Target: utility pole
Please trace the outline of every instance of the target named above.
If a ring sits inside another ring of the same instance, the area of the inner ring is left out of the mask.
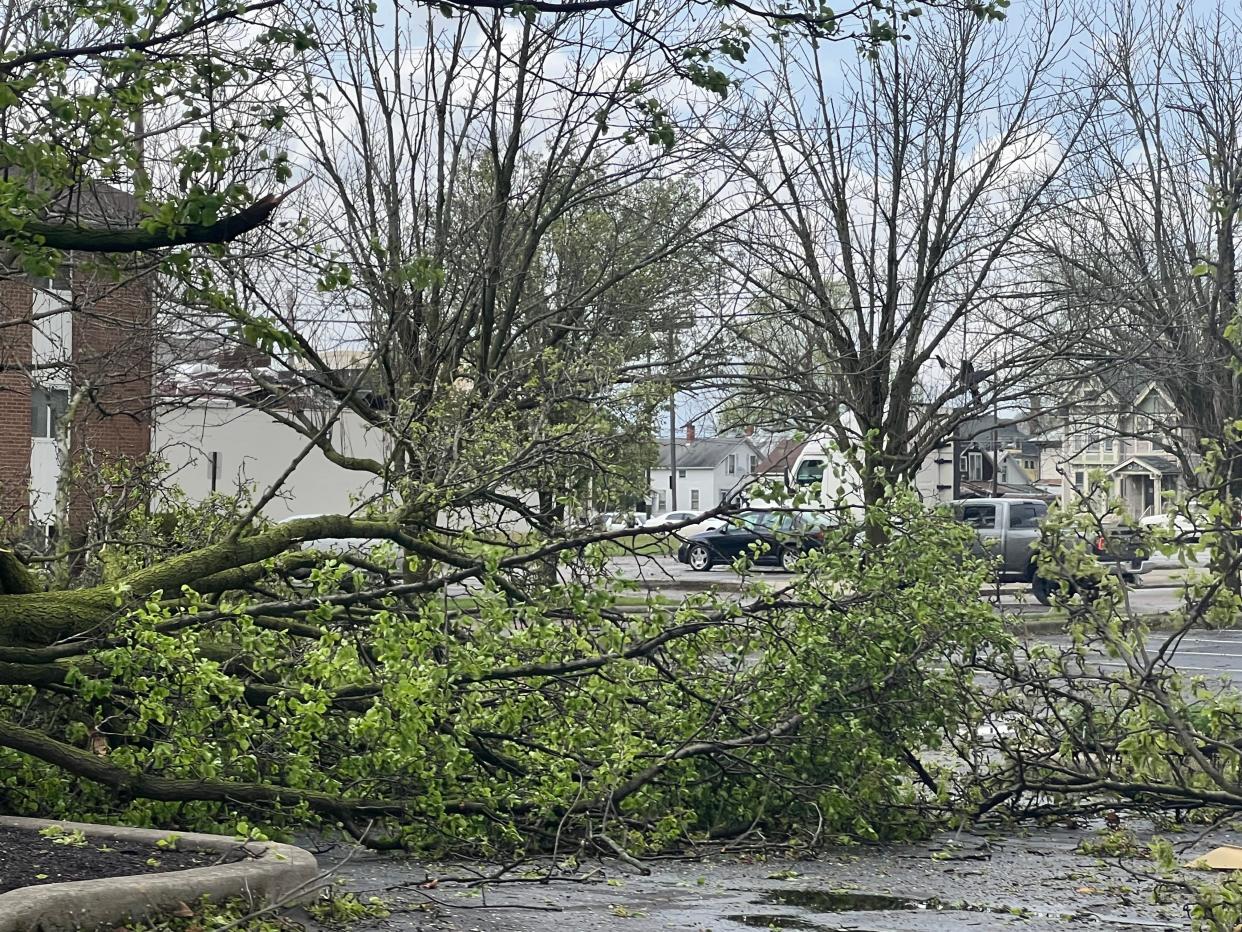
[[[670,379],[669,414],[669,457],[670,475],[669,479],[670,497],[670,511],[678,511],[677,460],[677,443],[676,386],[673,376],[676,354],[675,327],[670,325],[668,333],[668,374]]]
[[[998,490],[999,456],[998,429],[998,400],[994,392],[993,405],[992,453],[993,472],[992,481],[992,496],[997,498]]]

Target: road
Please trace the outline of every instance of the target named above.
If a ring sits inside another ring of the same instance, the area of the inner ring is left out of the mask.
[[[642,588],[658,592],[671,598],[679,598],[689,593],[714,588],[727,592],[738,588],[744,580],[729,567],[718,567],[706,572],[697,572],[667,556],[625,556],[613,558],[610,562],[612,571],[618,576],[638,582]],[[1131,591],[1131,606],[1138,614],[1156,614],[1170,611],[1178,607],[1183,596],[1177,581],[1186,572],[1185,568],[1171,563],[1146,575],[1140,585]],[[999,587],[999,603],[1002,608],[1036,616],[1050,610],[1033,600],[1027,585],[1007,582]],[[778,586],[791,582],[795,575],[773,568],[755,568],[748,578],[762,581]],[[990,587],[982,591],[981,596],[995,601],[998,589]]]
[[[729,568],[717,568],[708,572],[696,572],[668,557],[626,557],[613,559],[614,570],[618,575],[638,581],[644,588],[674,599],[716,586],[723,593],[736,591],[743,580]],[[1242,682],[1242,630],[1199,632],[1185,637],[1176,651],[1177,667],[1185,672],[1222,675]],[[1130,591],[1131,608],[1138,614],[1152,615],[1171,611],[1178,608],[1184,595],[1178,583],[1186,569],[1171,564],[1145,575],[1141,586]],[[1051,611],[1031,598],[1027,585],[1005,584],[1000,587],[1000,608],[1027,616],[1038,617]],[[760,568],[753,571],[753,578],[778,586],[792,581],[794,575],[773,569]],[[984,589],[980,597],[995,601],[996,589]],[[1153,633],[1150,643],[1155,647],[1165,636]],[[1054,636],[1039,634],[1041,640],[1059,640]],[[1103,660],[1104,667],[1118,665]]]

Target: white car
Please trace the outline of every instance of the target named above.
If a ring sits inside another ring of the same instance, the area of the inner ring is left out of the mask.
[[[599,515],[594,524],[605,531],[612,531],[639,528],[647,521],[648,517],[645,512],[612,512]]]
[[[1190,516],[1178,513],[1148,515],[1139,519],[1139,526],[1146,531],[1156,531],[1161,530],[1168,533],[1179,542],[1196,542],[1203,531],[1208,529],[1209,523],[1205,517],[1201,521],[1198,515]]]
[[[653,528],[674,523],[678,524],[698,518],[700,513],[689,511],[673,511],[656,515],[643,522],[643,528]],[[678,537],[685,538],[711,531],[717,530],[725,524],[724,519],[712,517],[699,520],[678,529],[674,532]]]

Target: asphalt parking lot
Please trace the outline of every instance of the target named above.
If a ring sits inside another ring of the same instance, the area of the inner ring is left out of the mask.
[[[705,572],[697,572],[667,556],[634,556],[614,557],[610,562],[612,570],[617,576],[635,581],[641,588],[676,598],[692,592],[716,588],[723,592],[735,591],[744,580],[729,567],[721,566]],[[1144,576],[1140,585],[1132,589],[1130,595],[1132,609],[1139,614],[1158,614],[1178,608],[1183,596],[1177,582],[1188,570],[1171,563]],[[995,600],[999,594],[999,603],[1002,607],[1028,614],[1042,614],[1049,610],[1031,597],[1028,584],[1007,583],[994,588],[990,586],[981,592],[981,597]],[[779,586],[793,581],[794,575],[775,568],[759,567],[753,569],[747,578]]]
[[[1234,681],[1242,681],[1242,630],[1204,631],[1185,635],[1176,645],[1173,654],[1175,665],[1180,671],[1187,674],[1207,676],[1211,678],[1220,677]],[[1148,636],[1147,642],[1149,650],[1155,653],[1169,637],[1169,632],[1156,632]],[[1123,668],[1125,664],[1104,658],[1098,661],[1099,666],[1106,668]],[[1062,637],[1044,635],[1034,635],[1033,639],[1057,643],[1064,642]]]
[[[724,594],[737,591],[742,579],[728,567],[720,567],[708,572],[696,572],[668,557],[625,557],[613,559],[614,570],[619,575],[636,581],[642,588],[674,599],[715,586]],[[1197,632],[1183,637],[1177,645],[1175,655],[1178,668],[1188,673],[1219,676],[1242,681],[1242,630]],[[1129,591],[1132,611],[1144,615],[1156,615],[1179,608],[1184,596],[1178,581],[1187,570],[1171,564],[1147,575],[1140,586]],[[1026,585],[1005,584],[999,588],[999,607],[1026,617],[1037,618],[1051,611],[1033,599]],[[754,577],[777,586],[792,581],[793,575],[778,570],[761,568],[754,571]],[[1169,635],[1158,632],[1150,636],[1149,643],[1154,651]],[[996,600],[997,590],[987,589],[981,592],[981,598]],[[1035,634],[1041,640],[1059,641],[1056,635]],[[1103,660],[1104,667],[1121,666],[1113,661]]]

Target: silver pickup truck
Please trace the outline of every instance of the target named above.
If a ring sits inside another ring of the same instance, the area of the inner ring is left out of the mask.
[[[1024,581],[1032,584],[1032,592],[1040,603],[1048,604],[1059,583],[1037,575],[1034,546],[1041,538],[1040,526],[1048,512],[1048,504],[1040,499],[1017,498],[976,498],[951,502],[954,517],[976,530],[977,552],[996,561],[999,578],[1004,581]],[[1095,557],[1111,571],[1132,584],[1151,569],[1151,564],[1131,542],[1131,534],[1122,528],[1088,542]]]

